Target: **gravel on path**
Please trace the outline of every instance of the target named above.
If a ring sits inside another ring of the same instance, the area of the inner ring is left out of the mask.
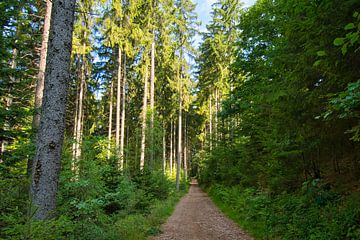
[[[204,191],[202,191],[195,180],[193,180],[188,194],[181,199],[176,208],[173,214],[161,228],[161,234],[152,238],[154,240],[216,240],[214,239],[223,240],[248,240],[253,239],[242,230],[232,221],[223,214],[214,204]]]

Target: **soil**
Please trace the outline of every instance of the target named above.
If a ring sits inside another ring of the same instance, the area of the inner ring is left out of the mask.
[[[176,208],[173,214],[161,228],[161,234],[151,239],[156,240],[220,240],[248,240],[253,239],[242,230],[240,229],[238,225],[225,216],[214,204],[204,191],[203,192],[194,179],[188,192],[188,194],[181,199]]]

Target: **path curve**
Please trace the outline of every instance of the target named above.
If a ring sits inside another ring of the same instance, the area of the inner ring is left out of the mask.
[[[161,228],[162,234],[152,238],[154,240],[218,240],[248,240],[252,239],[232,221],[225,216],[214,204],[207,195],[197,184],[194,179],[188,194],[183,197],[178,204],[173,214]]]

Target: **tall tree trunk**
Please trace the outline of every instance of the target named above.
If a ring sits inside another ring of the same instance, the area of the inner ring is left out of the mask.
[[[46,63],[46,59],[48,46],[48,42],[50,25],[52,6],[52,0],[47,0],[46,3],[46,8],[42,37],[42,42],[40,54],[39,71],[37,78],[35,94],[35,114],[33,118],[32,126],[35,131],[39,127],[40,121],[40,116],[41,112],[40,111],[42,104],[43,98],[44,82]]]
[[[52,19],[50,29],[47,63],[45,75],[45,86],[43,107],[37,139],[36,151],[32,173],[32,179],[30,191],[33,205],[37,208],[33,218],[41,220],[48,218],[56,206],[56,198],[60,169],[60,162],[64,137],[65,123],[65,112],[69,81],[70,79],[70,63],[72,44],[72,37],[74,20],[75,0],[53,0]]]
[[[12,74],[11,72],[10,79],[11,84],[8,90],[8,93],[6,97],[6,101],[5,105],[6,111],[9,111],[11,106],[13,102],[12,89],[11,85],[14,84],[16,80],[16,79],[13,73]],[[17,66],[17,59],[19,52],[17,48],[14,48],[12,52],[12,59],[10,64],[10,68],[14,71],[16,70]],[[0,162],[5,151],[8,144],[8,140],[2,140],[1,143],[1,147],[0,158],[1,156]],[[9,128],[9,123],[6,119],[4,122],[3,130],[6,131],[8,131],[10,127]],[[19,30],[17,29],[16,31],[16,35],[19,35]]]
[[[163,126],[163,136],[162,140],[163,144],[162,143],[163,147],[163,161],[162,163],[163,175],[167,174],[166,173],[166,125],[164,121]]]
[[[33,131],[37,132],[40,122],[41,106],[42,106],[44,86],[44,81],[46,64],[46,60],[48,45],[49,32],[51,16],[52,4],[52,0],[46,0],[46,9],[45,13],[43,30],[42,37],[42,41],[40,55],[39,70],[37,78],[35,93],[35,114],[33,118],[32,125]],[[29,158],[27,165],[27,174],[30,175],[32,170],[33,159]]]
[[[75,175],[78,175],[78,164],[81,154],[82,134],[82,128],[83,120],[82,122],[83,116],[83,108],[84,94],[86,85],[85,78],[85,57],[86,56],[82,55],[82,60],[80,74],[80,81],[79,98],[78,103],[77,118],[75,123],[76,127],[75,140],[75,155],[73,158],[73,163]]]
[[[178,76],[179,96],[178,102],[179,106],[178,113],[179,114],[178,119],[178,137],[177,135],[178,141],[177,163],[176,174],[176,190],[179,191],[180,189],[180,173],[181,169],[182,151],[182,65],[181,67],[182,61],[182,47],[180,50],[179,69]]]
[[[213,116],[212,107],[212,94],[210,94],[209,103],[209,140],[210,152],[212,149],[212,142],[213,136],[212,132],[213,134],[212,123],[212,114]]]
[[[125,130],[125,120],[126,102],[126,53],[124,56],[124,66],[123,75],[122,94],[122,99],[121,118],[121,122],[120,141],[120,149],[119,153],[120,161],[120,167],[122,171],[124,167],[124,148]]]
[[[170,176],[172,176],[173,172],[173,122],[171,119],[170,135],[170,146],[169,161],[170,172]]]
[[[184,166],[184,178],[186,182],[187,178],[187,126],[186,115],[184,118],[184,154],[183,152],[184,156],[184,160],[183,158]]]
[[[142,109],[142,126],[141,143],[141,147],[140,166],[140,171],[144,171],[145,157],[146,137],[146,130],[147,114],[147,110],[148,84],[148,68],[147,63],[145,63],[146,67],[145,71],[144,86],[143,106]]]
[[[113,102],[112,104],[113,96],[113,89],[114,85],[112,80],[110,87],[109,100],[109,114],[108,131],[108,153],[107,158],[110,159],[111,155],[111,148],[112,130],[112,124],[113,106]]]
[[[214,132],[215,146],[217,146],[218,136],[218,117],[219,107],[218,109],[219,103],[218,94],[218,90],[216,87],[215,92],[215,115]]]
[[[121,97],[121,90],[122,66],[122,51],[120,46],[119,45],[118,52],[118,65],[117,84],[117,88],[116,107],[116,134],[115,138],[116,146],[116,150],[118,154],[119,159],[118,166],[120,170],[121,168],[121,160],[119,155],[120,135],[120,123]]]
[[[75,160],[76,150],[76,145],[77,123],[78,114],[79,96],[79,84],[76,84],[76,93],[75,110],[74,119],[73,136],[72,153],[72,169],[74,172],[74,166],[73,164]]]
[[[176,142],[177,144],[176,137],[177,137],[176,134],[176,122],[174,119],[173,126],[173,165],[172,167],[173,171],[176,171],[176,155],[177,151]]]
[[[154,111],[155,111],[154,106],[154,102],[155,82],[155,38],[153,35],[153,39],[151,47],[151,64],[150,83],[150,110],[151,114],[150,123],[150,140],[151,158],[151,163],[154,164]],[[154,32],[153,30],[153,34],[154,36]]]

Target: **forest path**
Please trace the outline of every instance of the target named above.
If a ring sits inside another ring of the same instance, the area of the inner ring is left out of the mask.
[[[161,234],[150,239],[157,240],[213,240],[217,239],[226,240],[248,240],[252,239],[232,221],[225,216],[214,204],[205,192],[201,190],[196,181],[197,180],[193,180],[188,194],[181,199],[176,208],[173,214],[161,228],[162,232]]]

